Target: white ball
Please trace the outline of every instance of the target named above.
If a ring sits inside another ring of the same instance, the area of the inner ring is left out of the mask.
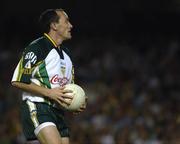
[[[65,90],[72,90],[73,92],[73,97],[72,101],[70,105],[64,104],[63,103],[63,107],[67,110],[72,111],[78,110],[84,103],[85,105],[85,90],[84,92],[83,88],[76,84],[69,84],[65,85]]]

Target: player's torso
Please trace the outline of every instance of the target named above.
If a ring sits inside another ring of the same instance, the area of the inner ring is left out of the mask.
[[[62,49],[62,53],[63,57],[61,57],[57,49],[52,49],[47,55],[45,59],[43,60],[41,64],[37,66],[38,67],[34,69],[31,81],[34,82],[39,85],[40,84],[46,86],[44,87],[52,88],[62,86],[66,84],[71,82],[72,73],[72,63],[70,58]]]
[[[31,82],[43,87],[50,88],[50,89],[53,88],[62,86],[71,82],[73,78],[73,71],[72,62],[68,54],[62,49],[61,48],[59,49],[53,46],[47,39],[43,38],[36,41],[32,44],[33,48],[31,48],[31,49],[39,51],[37,53],[37,60],[36,62],[37,64],[38,65],[34,66],[32,73]],[[40,96],[32,94],[33,93],[23,92],[23,100],[28,99],[32,101],[41,102],[47,101],[47,100]],[[33,60],[36,60],[36,59],[36,58],[30,57],[31,63],[33,63],[32,59]],[[27,64],[28,66],[28,61]]]

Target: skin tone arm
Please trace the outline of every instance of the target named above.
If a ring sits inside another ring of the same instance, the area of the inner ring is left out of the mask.
[[[12,85],[24,91],[30,92],[36,94],[41,95],[43,97],[49,98],[55,101],[61,105],[63,103],[70,104],[70,102],[68,102],[64,99],[66,98],[71,99],[73,98],[73,95],[66,94],[69,93],[73,92],[69,90],[64,90],[64,87],[59,87],[50,89],[43,87],[37,85],[32,83],[30,84],[28,84],[20,82],[12,82]]]

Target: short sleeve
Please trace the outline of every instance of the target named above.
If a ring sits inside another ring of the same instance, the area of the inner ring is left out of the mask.
[[[24,50],[24,51],[20,60],[14,72],[13,76],[12,81],[17,81],[25,83],[31,83],[30,79],[31,81],[33,71],[38,64],[41,60],[41,53],[39,48],[35,46],[30,46],[28,47]]]

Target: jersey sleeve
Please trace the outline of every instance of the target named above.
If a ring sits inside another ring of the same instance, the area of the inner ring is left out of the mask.
[[[41,60],[41,53],[39,48],[35,46],[31,46],[27,47],[24,51],[20,60],[15,70],[12,78],[12,82],[15,81],[26,83],[28,84],[32,82],[31,81],[33,71],[38,64]]]

